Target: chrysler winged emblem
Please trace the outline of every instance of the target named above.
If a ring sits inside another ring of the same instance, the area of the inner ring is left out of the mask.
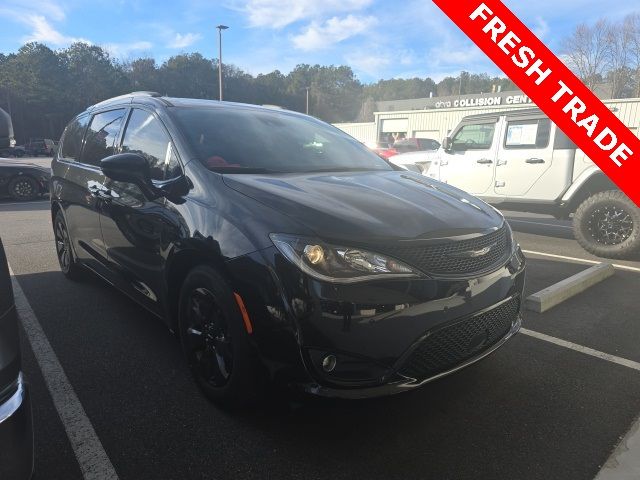
[[[456,258],[478,258],[487,255],[491,250],[497,246],[497,242],[482,249],[459,252],[445,254],[449,257]]]

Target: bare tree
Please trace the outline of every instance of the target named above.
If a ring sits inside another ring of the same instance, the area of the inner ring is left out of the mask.
[[[634,72],[635,94],[636,97],[640,97],[640,14],[636,13],[628,15],[624,20],[623,27],[626,32],[627,31],[629,52],[628,57],[629,68]]]
[[[609,72],[608,78],[611,84],[611,92],[612,98],[621,98],[629,85],[630,76],[629,67],[630,54],[631,34],[630,26],[626,21],[621,24],[608,25],[606,36],[607,47],[606,50],[606,66]]]
[[[565,42],[564,49],[566,52],[569,66],[582,78],[588,88],[593,89],[601,81],[607,69],[609,50],[609,41],[610,23],[605,19],[601,19],[593,27],[583,23],[577,26],[574,32]]]

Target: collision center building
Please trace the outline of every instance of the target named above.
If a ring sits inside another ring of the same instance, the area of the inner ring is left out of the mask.
[[[339,128],[364,143],[372,144],[378,141],[385,141],[389,134],[399,133],[409,138],[427,138],[442,141],[455,126],[465,117],[470,115],[506,111],[533,107],[531,100],[520,91],[494,93],[376,102],[376,109],[373,122],[334,124]],[[603,101],[622,121],[635,134],[640,136],[640,97],[631,99],[604,99]],[[606,95],[598,94],[603,99]]]

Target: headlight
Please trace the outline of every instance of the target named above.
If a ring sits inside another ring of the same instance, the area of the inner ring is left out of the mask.
[[[386,278],[407,278],[423,276],[420,272],[390,257],[358,248],[329,245],[316,239],[283,234],[271,234],[270,236],[274,244],[285,257],[304,272],[319,280],[338,283],[351,283],[368,280]]]

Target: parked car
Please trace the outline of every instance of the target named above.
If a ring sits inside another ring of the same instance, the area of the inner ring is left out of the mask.
[[[392,162],[401,165],[411,163],[428,165],[426,176],[451,184],[504,209],[549,214],[562,219],[572,218],[575,237],[584,249],[597,256],[609,258],[633,258],[640,250],[640,210],[554,123],[538,108],[469,116],[464,118],[438,151],[419,155],[393,157]]]
[[[46,156],[53,156],[55,150],[56,144],[52,139],[40,138],[32,138],[24,145],[24,149],[27,155],[30,156],[37,157],[41,155]]]
[[[0,157],[13,156],[14,149],[16,145],[11,117],[2,109],[0,109]]]
[[[424,151],[432,151],[436,150],[440,147],[440,143],[433,139],[417,138],[408,138],[396,141],[393,145],[385,149],[380,149],[377,153],[384,158],[388,159],[394,156],[409,152]]]
[[[34,164],[26,163],[19,163],[0,159],[0,197],[10,197],[16,200],[31,200],[48,193],[49,186],[49,182],[51,175],[50,170]]]
[[[29,479],[33,472],[34,458],[32,416],[29,389],[21,372],[20,345],[18,326],[18,321],[7,263],[1,239],[0,240],[0,446],[0,478],[4,479],[21,480]]]
[[[51,211],[61,272],[71,279],[79,279],[83,268],[94,271],[158,316],[180,336],[185,356],[199,387],[212,400],[232,405],[254,398],[266,381],[283,383],[314,394],[347,398],[360,398],[407,391],[465,367],[493,352],[520,329],[525,260],[506,221],[494,208],[457,189],[392,166],[351,137],[314,118],[292,112],[231,103],[161,97],[156,94],[135,93],[96,104],[75,118],[66,128],[53,164]]]

